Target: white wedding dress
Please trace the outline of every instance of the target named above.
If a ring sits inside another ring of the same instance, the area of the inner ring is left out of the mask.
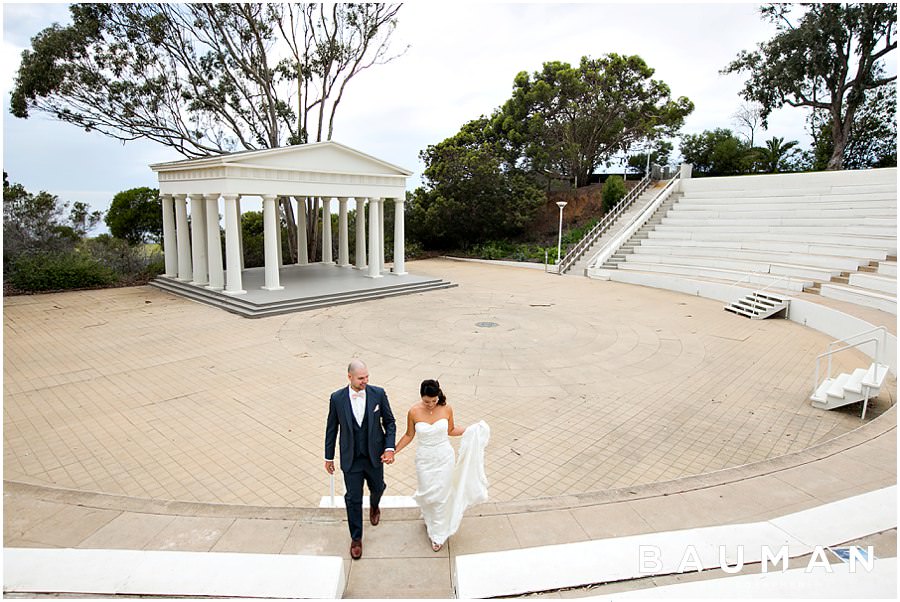
[[[487,481],[484,469],[484,451],[490,436],[490,430],[487,424],[481,421],[466,428],[460,444],[458,461],[454,459],[454,451],[449,440],[447,419],[443,418],[433,423],[417,422],[415,426],[418,443],[416,455],[416,464],[418,487],[414,497],[422,512],[430,539],[437,544],[443,544],[458,528],[465,510],[468,506],[488,500]]]

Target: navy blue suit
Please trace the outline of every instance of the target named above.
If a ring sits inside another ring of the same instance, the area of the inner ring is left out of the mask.
[[[363,481],[367,483],[370,493],[370,505],[377,508],[385,487],[381,457],[385,449],[395,447],[396,427],[386,392],[378,386],[366,385],[366,405],[362,426],[358,425],[353,414],[348,388],[344,387],[331,394],[325,434],[325,459],[334,459],[336,443],[339,439],[340,457],[340,467],[343,473],[346,489],[345,500],[351,539],[362,540],[362,511]]]

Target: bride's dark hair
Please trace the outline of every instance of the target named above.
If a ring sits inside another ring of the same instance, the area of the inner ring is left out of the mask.
[[[446,397],[441,389],[438,381],[433,379],[427,379],[422,382],[420,388],[420,396],[438,397],[437,405],[446,405]]]

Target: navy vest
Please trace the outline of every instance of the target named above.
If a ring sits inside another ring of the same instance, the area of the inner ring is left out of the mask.
[[[351,421],[353,429],[354,447],[355,458],[369,458],[368,433],[368,420],[367,413],[365,411],[361,427],[357,423],[351,412]]]

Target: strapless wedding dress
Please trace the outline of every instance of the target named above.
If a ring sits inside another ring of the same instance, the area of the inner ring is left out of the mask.
[[[458,461],[454,459],[454,451],[449,440],[447,419],[443,418],[433,424],[418,421],[415,425],[417,442],[416,465],[418,488],[414,497],[422,512],[430,539],[435,543],[443,544],[458,528],[465,510],[469,506],[488,500],[487,481],[484,469],[484,451],[490,436],[490,430],[487,424],[481,421],[466,428],[460,444]]]

